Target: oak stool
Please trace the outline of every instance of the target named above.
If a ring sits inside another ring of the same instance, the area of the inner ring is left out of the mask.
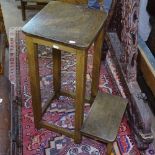
[[[26,36],[26,44],[28,52],[28,64],[31,87],[32,100],[35,128],[46,128],[53,131],[63,134],[74,139],[75,143],[81,143],[82,134],[85,133],[85,125],[82,130],[84,114],[85,87],[86,75],[86,70],[88,50],[93,42],[94,44],[93,67],[92,72],[91,93],[90,102],[94,100],[98,93],[98,89],[100,69],[101,52],[102,46],[103,41],[105,33],[105,23],[107,15],[102,12],[103,11],[91,9],[73,4],[57,1],[51,1],[35,16],[25,25],[22,29]],[[51,102],[55,98],[60,97],[58,96],[63,95],[72,96],[75,100],[75,128],[74,132],[69,131],[61,127],[55,125],[51,125],[46,122],[42,121],[42,116],[46,108]],[[41,96],[40,89],[39,72],[37,50],[37,45],[39,44],[52,47],[53,65],[53,83],[55,95],[51,97],[50,103],[45,104],[46,107],[41,108]],[[76,54],[76,92],[75,96],[61,91],[61,51],[65,51]],[[119,115],[116,130],[118,130],[119,124],[125,108],[124,105]],[[115,132],[115,138],[117,133]]]

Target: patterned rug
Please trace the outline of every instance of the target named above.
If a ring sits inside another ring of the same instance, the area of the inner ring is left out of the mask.
[[[12,28],[9,33],[10,47],[10,56],[9,75],[11,82],[16,85],[15,90],[15,94],[18,94],[19,87],[20,85],[21,100],[22,98],[21,121],[22,130],[21,134],[23,145],[23,155],[42,155],[44,154],[49,155],[106,155],[106,144],[84,137],[81,144],[74,144],[73,140],[69,138],[59,134],[49,131],[45,129],[36,130],[34,126],[32,109],[31,102],[30,86],[28,73],[27,58],[24,37],[22,33],[20,28]],[[43,119],[47,121],[52,124],[53,123],[59,126],[61,126],[70,130],[74,130],[74,100],[70,98],[61,96],[61,97],[53,102],[44,115]],[[53,91],[52,80],[52,67],[51,48],[42,46],[39,46],[38,50],[40,79],[41,92],[42,104],[44,104],[50,95]],[[116,67],[111,59],[109,54],[106,62],[102,63],[101,67],[100,76],[99,90],[104,93],[110,93],[116,95],[121,95],[125,98],[125,94],[117,73]],[[128,124],[126,116],[124,116],[120,125],[116,141],[113,144],[113,154],[120,155],[118,154],[127,155],[140,155],[140,153],[136,146],[134,138],[132,135],[132,132]],[[74,92],[75,90],[75,68],[76,60],[74,55],[71,55],[63,51],[62,58],[62,88],[67,91]],[[92,65],[93,47],[91,47],[89,51],[88,58],[87,73],[86,94],[89,95],[90,93],[91,73]],[[88,103],[85,103],[85,117],[88,114],[90,107]],[[155,154],[154,150],[150,148],[147,154],[151,155]],[[113,77],[115,77],[117,82],[115,83]]]

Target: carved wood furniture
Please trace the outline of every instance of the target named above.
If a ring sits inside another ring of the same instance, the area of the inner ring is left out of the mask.
[[[22,29],[26,36],[26,42],[28,53],[28,57],[29,73],[31,86],[32,102],[34,117],[35,128],[46,128],[53,131],[63,134],[74,139],[75,143],[80,143],[82,134],[93,137],[108,143],[108,152],[111,152],[112,144],[116,137],[119,125],[125,109],[127,101],[119,97],[114,98],[114,99],[118,101],[116,105],[114,105],[118,108],[113,108],[113,96],[111,95],[103,95],[100,93],[98,93],[98,87],[100,68],[101,51],[105,33],[106,28],[104,26],[107,15],[102,12],[98,10],[89,9],[84,7],[66,3],[62,2],[51,2],[46,6],[29,22]],[[62,96],[67,96],[71,97],[75,99],[75,128],[74,132],[69,131],[63,128],[57,126],[53,124],[51,125],[46,122],[42,120],[42,116],[48,107],[55,98],[59,98],[60,94]],[[54,94],[42,108],[41,101],[38,60],[37,51],[37,45],[39,44],[44,45],[52,47],[53,61],[53,78]],[[61,89],[61,51],[65,51],[76,54],[76,94],[72,95],[67,92],[63,92]],[[92,120],[92,115],[90,112],[89,118],[83,126],[85,92],[86,70],[88,49],[94,42],[93,68],[92,73],[91,96],[88,102],[92,102],[95,98],[94,107],[93,105],[91,111],[96,114],[96,118],[97,122],[89,122]],[[105,134],[102,129],[103,128],[98,128],[98,124],[103,123],[102,126],[106,124],[109,119],[109,124],[105,128]],[[92,123],[91,131],[87,133],[88,126]],[[116,117],[116,122],[113,124],[110,124],[114,121],[114,117]],[[99,136],[98,133],[102,133],[102,137]],[[110,102],[109,106],[105,105]],[[99,111],[101,115],[97,115]],[[109,116],[112,112],[112,117]],[[96,108],[95,112],[92,110]],[[97,129],[93,128],[95,125]],[[107,112],[101,110],[107,110]],[[111,125],[114,125],[112,129]]]
[[[151,123],[148,106],[146,105],[147,101],[145,97],[145,94],[142,93],[138,84],[137,81],[128,82],[126,78],[125,74],[123,70],[123,64],[121,61],[120,56],[123,52],[124,50],[120,42],[116,33],[108,33],[107,38],[108,43],[110,48],[113,53],[112,54],[114,55],[116,64],[119,71],[120,76],[122,77],[122,81],[124,86],[126,89],[126,93],[129,100],[128,113],[129,120],[130,124],[134,131],[135,138],[137,142],[138,148],[143,150],[148,148],[148,145],[152,142],[153,138],[153,136],[151,130]]]
[[[112,56],[114,53],[115,57],[114,59],[117,60],[117,64],[119,69],[119,74],[123,81],[126,92],[126,97],[127,95],[129,100],[128,111],[129,121],[131,126],[133,127],[133,132],[135,136],[138,148],[142,150],[143,150],[147,149],[149,145],[152,141],[153,140],[153,136],[151,130],[151,121],[150,112],[145,95],[145,94],[142,93],[137,80],[137,66],[138,44],[138,20],[139,0],[131,0],[127,1],[121,0],[117,0],[115,9],[110,24],[110,32],[115,32],[108,35],[107,39],[111,50],[109,51],[113,51]]]

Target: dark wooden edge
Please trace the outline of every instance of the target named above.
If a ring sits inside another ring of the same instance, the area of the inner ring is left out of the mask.
[[[78,50],[88,50],[90,48],[94,41],[95,40],[96,40],[97,37],[102,30],[103,28],[105,32],[106,29],[107,28],[105,28],[107,24],[103,24],[99,29],[98,33],[97,31],[95,38],[94,36],[94,40],[93,39],[92,42],[88,45],[83,47],[82,45],[81,47],[74,45],[69,44],[71,45],[69,45],[66,43],[53,40],[39,36],[38,36],[31,34],[30,34],[26,32],[22,29],[22,32],[27,36],[31,37],[32,38],[39,39],[51,42],[66,46],[66,47],[70,47]]]
[[[90,135],[92,134],[87,133],[82,130],[81,131],[82,135],[87,136],[85,137],[91,138],[98,141],[105,143],[110,143],[114,142],[116,138],[117,136],[116,134],[116,137],[114,137],[114,139],[110,141],[102,140],[104,139],[94,136]]]
[[[138,64],[145,80],[147,84],[151,90],[155,97],[155,58],[146,44],[139,35],[138,37],[138,48],[139,52],[138,59]]]
[[[155,58],[150,50],[146,44],[142,39],[139,34],[138,39],[138,48],[141,55],[143,51],[144,55],[145,54],[146,59],[147,59],[152,71],[155,72]]]
[[[125,92],[129,101],[128,108],[127,106],[127,111],[129,123],[133,129],[133,132],[136,138],[137,145],[139,149],[144,150],[148,148],[149,147],[149,143],[151,143],[153,139],[151,128],[150,110],[146,103],[148,102],[142,97],[142,93],[139,85],[137,81],[135,81],[131,83],[126,80],[124,73],[122,69],[122,65],[120,64],[119,57],[118,57],[121,52],[123,49],[117,36],[115,39],[115,40],[111,38],[111,35],[118,35],[115,33],[108,33],[106,40],[107,40],[109,45],[112,52],[111,52],[113,56],[118,69],[123,86],[125,89],[126,87]],[[148,138],[148,134],[150,135]],[[116,43],[117,41],[117,45]]]

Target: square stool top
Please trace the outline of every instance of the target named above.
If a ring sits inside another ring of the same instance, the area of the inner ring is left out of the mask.
[[[66,3],[58,1],[52,1],[49,3],[35,16],[22,28],[23,32],[30,36],[38,37],[43,39],[50,40],[55,42],[64,44],[75,48],[84,49],[88,48],[94,40],[103,26],[106,19],[107,15],[102,12],[103,11],[93,9],[85,8],[81,6],[73,4]]]

